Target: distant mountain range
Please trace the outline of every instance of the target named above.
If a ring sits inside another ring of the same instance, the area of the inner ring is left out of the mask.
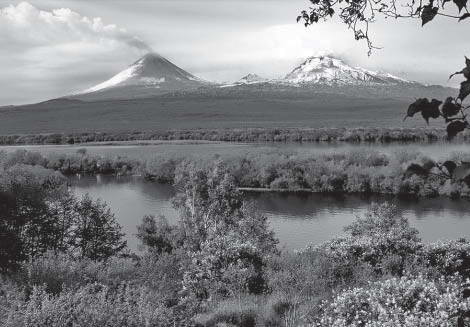
[[[424,97],[441,99],[458,94],[458,90],[439,86],[428,86],[385,73],[375,72],[352,66],[337,58],[325,56],[309,58],[281,79],[267,79],[255,74],[249,74],[237,81],[222,84],[206,81],[180,68],[158,54],[149,53],[115,76],[97,85],[72,95],[35,104],[0,108],[0,131],[5,134],[56,133],[64,132],[107,131],[111,132],[148,131],[175,129],[267,127],[271,128],[284,127],[400,127],[423,126],[424,122],[418,119],[402,121],[406,108],[417,98]]]
[[[437,86],[428,86],[401,78],[388,73],[376,72],[357,67],[352,67],[342,60],[331,56],[323,56],[311,57],[294,69],[283,78],[270,80],[251,73],[235,82],[222,84],[206,81],[182,69],[156,53],[149,53],[124,70],[108,80],[81,92],[65,97],[86,101],[120,100],[144,98],[159,96],[186,96],[191,94],[200,96],[205,95],[212,97],[230,94],[234,97],[237,93],[240,97],[249,94],[263,96],[271,95],[272,92],[290,93],[321,92],[345,94],[360,97],[392,97],[409,98],[425,96],[429,94],[435,94],[441,90],[448,92],[445,88]]]

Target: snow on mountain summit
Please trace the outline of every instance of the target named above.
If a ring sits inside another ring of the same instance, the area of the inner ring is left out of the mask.
[[[314,84],[325,84],[329,85],[336,84],[370,85],[379,84],[392,84],[413,83],[406,80],[387,73],[374,72],[358,67],[351,67],[342,60],[334,57],[326,56],[309,57],[308,59],[286,76],[284,80],[290,83],[301,84],[305,83]]]
[[[107,80],[80,93],[83,94],[103,91],[108,89],[128,86],[149,88],[174,90],[185,89],[199,86],[206,83],[204,81],[180,68],[158,54],[154,53],[148,53],[124,70]]]
[[[256,74],[250,73],[242,78],[236,83],[241,84],[247,84],[260,83],[268,81],[268,80]]]

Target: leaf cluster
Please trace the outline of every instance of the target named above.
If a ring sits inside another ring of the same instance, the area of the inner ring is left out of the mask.
[[[457,98],[449,97],[443,102],[435,99],[430,101],[426,98],[421,98],[409,105],[405,118],[414,116],[415,114],[420,113],[425,121],[429,124],[429,119],[431,118],[435,119],[442,117],[445,121],[447,125],[446,129],[447,131],[448,139],[453,139],[458,134],[466,129],[470,126],[467,117],[466,111],[470,106],[465,106],[464,101],[470,93],[470,60],[465,56],[465,66],[462,70],[451,75],[450,78],[456,75],[462,75],[465,77],[465,81],[461,82],[461,86]]]

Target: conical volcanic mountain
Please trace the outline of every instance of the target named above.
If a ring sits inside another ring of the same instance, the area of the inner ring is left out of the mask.
[[[149,53],[144,56],[124,70],[107,80],[81,92],[74,94],[72,98],[89,101],[142,98],[156,96],[175,91],[189,90],[210,84],[175,65],[165,58],[155,53]]]
[[[286,76],[284,80],[291,83],[298,84],[313,84],[336,85],[368,85],[370,86],[377,85],[416,84],[415,83],[393,75],[392,74],[372,71],[359,67],[353,67],[349,65],[341,59],[329,56],[317,56],[309,58]]]

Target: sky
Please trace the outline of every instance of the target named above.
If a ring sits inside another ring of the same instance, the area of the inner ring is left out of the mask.
[[[470,25],[439,17],[422,29],[418,20],[379,21],[371,26],[371,36],[375,45],[381,48],[368,57],[366,43],[355,41],[347,27],[336,20],[306,28],[296,22],[297,13],[308,7],[308,0],[34,0],[24,1],[0,0],[0,105],[32,103],[65,95],[88,88],[105,80],[122,70],[149,51],[155,51],[182,68],[204,79],[220,82],[234,81],[249,73],[256,73],[267,78],[276,78],[284,76],[309,56],[328,54],[339,56],[353,66],[389,72],[405,78],[431,84],[457,85],[459,79],[449,82],[448,76],[463,66],[465,54],[470,55],[470,41],[464,39],[470,32]]]

